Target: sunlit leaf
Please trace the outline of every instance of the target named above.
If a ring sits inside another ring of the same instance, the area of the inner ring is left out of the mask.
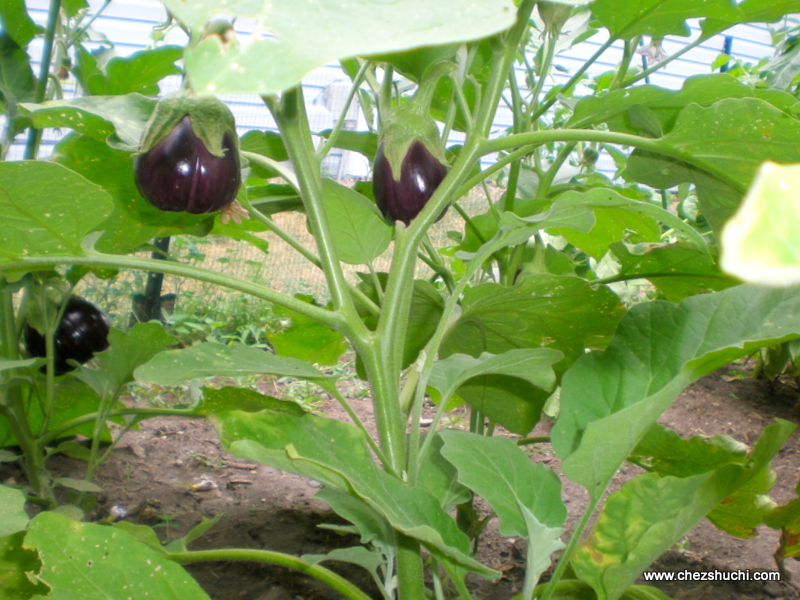
[[[172,15],[189,29],[196,41],[208,21],[219,14],[255,21],[255,33],[248,41],[224,40],[213,34],[187,49],[185,57],[186,68],[195,90],[201,93],[246,93],[265,94],[279,92],[292,87],[314,68],[348,57],[398,51],[417,47],[465,41],[485,37],[511,27],[517,14],[511,0],[487,0],[478,4],[467,0],[428,2],[424,0],[399,0],[392,2],[345,0],[325,0],[311,4],[286,0],[227,3],[223,10],[216,0],[166,0],[165,4]],[[273,37],[264,37],[262,32],[269,32]]]

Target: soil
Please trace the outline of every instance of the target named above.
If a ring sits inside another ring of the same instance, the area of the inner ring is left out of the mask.
[[[235,547],[269,549],[298,555],[324,553],[335,548],[356,545],[358,540],[318,526],[322,524],[343,522],[314,496],[320,484],[221,452],[214,429],[207,421],[175,418],[156,418],[143,422],[139,431],[129,432],[94,478],[103,489],[99,511],[108,513],[112,506],[125,508],[129,521],[153,525],[164,540],[182,536],[202,519],[222,515],[218,523],[192,545],[193,549]],[[778,417],[798,423],[800,395],[792,381],[773,385],[747,378],[741,367],[730,366],[702,379],[686,389],[660,421],[684,436],[726,434],[751,445],[765,426]],[[718,530],[705,520],[688,533],[683,541],[658,560],[651,570],[710,572],[714,569],[776,571],[773,555],[778,546],[778,533],[763,526],[752,540],[737,539]],[[198,564],[187,568],[214,600],[324,600],[340,597],[318,581],[285,568],[227,562]],[[478,560],[504,572],[502,579],[493,584],[471,579],[470,584],[478,600],[505,600],[520,592],[524,570],[524,541],[499,536],[494,518],[481,538]],[[724,598],[733,600],[800,599],[800,591],[787,580],[776,582],[682,582],[654,584],[676,600]],[[773,462],[778,481],[771,494],[778,504],[792,499],[800,474],[800,435],[794,435]],[[565,480],[563,493],[570,515],[566,529],[573,527],[587,503],[584,489]],[[381,598],[368,575],[358,567],[337,562],[327,564],[377,598]],[[49,464],[56,475],[82,477],[83,463],[58,455]],[[532,458],[559,470],[558,458],[548,449],[531,452]],[[314,407],[334,418],[347,419],[337,403],[324,401]],[[350,400],[368,426],[372,425],[368,398]],[[785,567],[800,582],[800,563],[789,559]],[[625,466],[618,475],[620,482],[639,471],[637,467]],[[543,421],[531,435],[546,435],[549,425]],[[14,475],[6,469],[0,472],[0,482]]]

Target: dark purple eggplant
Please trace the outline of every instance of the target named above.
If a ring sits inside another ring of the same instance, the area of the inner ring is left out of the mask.
[[[108,317],[98,308],[86,300],[73,296],[67,300],[63,315],[56,329],[54,340],[54,357],[55,375],[61,375],[76,368],[66,362],[69,358],[81,364],[88,362],[94,354],[108,348],[108,336],[111,326]],[[46,341],[44,335],[29,324],[25,327],[25,342],[28,353],[31,357],[46,357]]]
[[[395,176],[390,162],[384,154],[384,143],[380,144],[375,158],[373,174],[373,190],[376,203],[384,216],[392,221],[401,221],[408,225],[419,214],[448,172],[448,168],[432,154],[421,140],[416,139],[407,149],[402,161],[399,176]]]
[[[159,210],[175,212],[185,211],[194,214],[204,214],[220,211],[229,206],[236,196],[241,180],[239,153],[234,135],[231,131],[226,131],[222,138],[223,156],[215,156],[195,134],[188,114],[164,137],[148,151],[138,156],[134,167],[136,184],[143,197]]]

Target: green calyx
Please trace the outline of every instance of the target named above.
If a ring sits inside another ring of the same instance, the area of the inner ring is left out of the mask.
[[[439,130],[434,120],[430,115],[430,109],[436,85],[442,76],[456,67],[451,63],[441,63],[429,70],[413,97],[384,116],[380,140],[385,158],[389,161],[394,179],[399,180],[403,161],[410,146],[416,141],[422,142],[431,154],[443,164],[447,164]]]
[[[184,117],[189,116],[193,132],[203,143],[209,152],[216,156],[223,156],[222,142],[224,134],[229,131],[234,133],[233,137],[238,145],[238,138],[235,134],[235,121],[230,109],[215,96],[207,96],[199,97],[185,90],[161,99],[157,104],[145,127],[140,146],[139,152],[144,153],[149,151],[171,132]]]
[[[545,25],[547,34],[555,37],[559,36],[564,25],[572,14],[573,9],[572,5],[544,0],[540,0],[537,5],[537,9]]]

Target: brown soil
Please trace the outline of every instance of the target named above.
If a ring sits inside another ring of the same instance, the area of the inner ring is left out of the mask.
[[[244,461],[221,451],[213,428],[207,421],[160,417],[143,423],[140,430],[127,434],[116,451],[97,473],[96,482],[104,489],[100,511],[121,504],[129,513],[128,520],[155,525],[163,539],[179,537],[205,517],[224,515],[210,531],[192,545],[193,549],[235,547],[270,549],[300,555],[326,552],[334,548],[356,545],[359,541],[318,527],[322,523],[340,522],[324,503],[314,498],[319,484],[264,466]],[[797,389],[781,383],[775,391],[762,382],[740,378],[732,366],[704,378],[686,390],[661,420],[683,436],[727,434],[751,445],[762,429],[776,417],[799,421]],[[713,569],[777,570],[772,556],[778,545],[778,533],[763,527],[753,540],[735,539],[703,521],[652,567],[657,570],[709,572]],[[320,600],[339,597],[313,579],[282,568],[240,563],[208,563],[188,568],[214,600]],[[477,599],[506,600],[521,590],[524,560],[524,542],[500,536],[494,519],[480,541],[479,560],[505,573],[498,583],[471,582]],[[737,600],[800,599],[797,587],[788,582],[694,582],[656,585],[675,599],[695,600],[718,598]],[[792,498],[800,473],[800,436],[795,434],[773,463],[779,478],[771,496],[780,504]],[[566,480],[563,494],[570,513],[567,529],[573,526],[586,504],[585,491]],[[380,597],[365,570],[340,563],[327,563],[376,597]],[[55,457],[49,464],[57,475],[82,476],[83,464],[64,457]],[[549,449],[532,452],[532,458],[558,469],[558,458]],[[355,398],[351,404],[370,426],[369,400]],[[320,406],[332,418],[346,419],[341,408],[332,402]],[[800,581],[800,563],[788,560],[786,567]],[[192,491],[192,486],[204,481],[214,482],[209,491]],[[533,435],[545,435],[549,425],[540,423]],[[635,467],[625,467],[620,480],[638,471]],[[0,481],[10,476],[0,471]]]

